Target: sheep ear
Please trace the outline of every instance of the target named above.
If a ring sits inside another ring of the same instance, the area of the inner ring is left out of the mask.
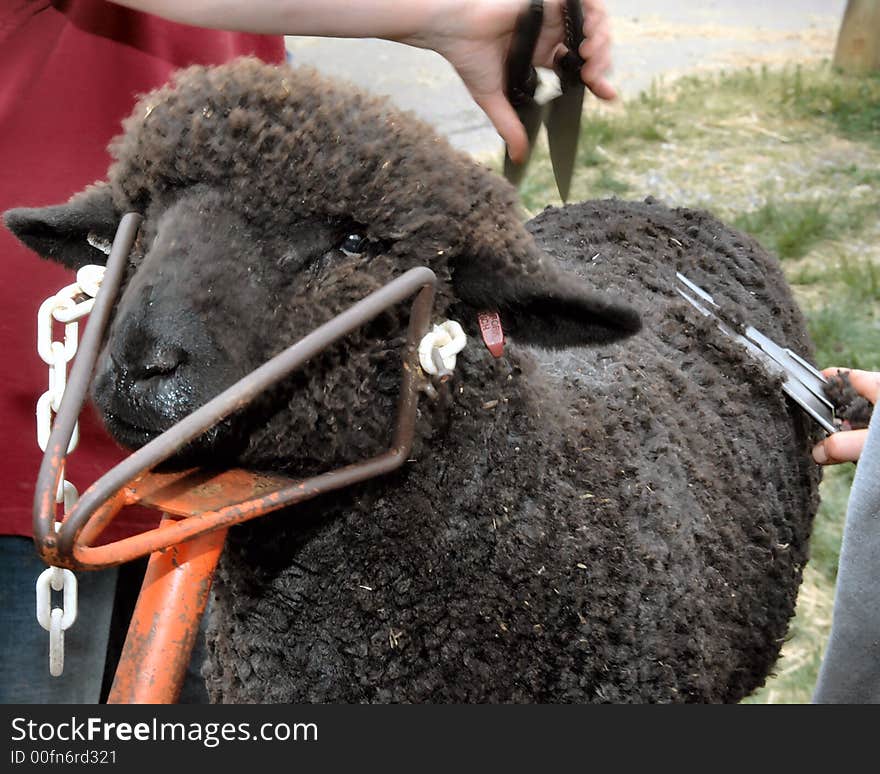
[[[6,226],[20,241],[42,257],[55,261],[71,269],[77,269],[86,264],[106,263],[106,253],[100,248],[112,242],[120,217],[113,204],[109,185],[102,183],[88,188],[70,199],[66,204],[34,208],[17,208],[3,212],[3,219]]]
[[[476,314],[482,311],[495,311],[499,313],[504,331],[517,341],[547,348],[563,348],[611,343],[637,333],[641,327],[641,317],[634,308],[590,290],[576,277],[553,272],[549,275],[500,275],[483,271],[477,261],[454,269],[453,280],[457,296]]]

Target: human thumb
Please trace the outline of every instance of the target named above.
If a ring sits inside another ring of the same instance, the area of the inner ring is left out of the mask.
[[[838,432],[830,435],[814,447],[812,451],[813,459],[820,464],[836,464],[844,462],[854,462],[858,460],[861,454],[867,434],[867,429]]]

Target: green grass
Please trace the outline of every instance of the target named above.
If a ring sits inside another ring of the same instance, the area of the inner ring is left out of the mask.
[[[797,120],[804,119],[827,122],[828,128],[849,138],[880,145],[880,75],[866,76],[847,76],[835,71],[827,65],[806,67],[798,65],[780,70],[746,68],[742,70],[720,73],[714,76],[693,76],[683,78],[675,84],[675,99],[682,105],[698,108],[701,99],[707,96],[706,83],[712,83],[720,96],[729,100],[745,98],[779,110],[786,118]]]
[[[843,254],[836,259],[820,264],[809,264],[796,271],[789,271],[788,278],[797,289],[814,289],[813,297],[803,302],[811,335],[816,347],[816,361],[824,365],[843,365],[869,370],[880,370],[880,263]]]
[[[642,96],[613,109],[587,105],[571,195],[572,201],[616,195],[637,200],[650,194],[670,205],[705,208],[753,236],[778,256],[806,316],[820,366],[843,365],[880,371],[880,77],[859,78],[840,75],[826,64],[773,71],[766,68],[684,78],[670,85],[656,84]],[[748,703],[809,702],[829,630],[840,539],[853,468],[849,465],[827,470],[821,489],[822,504],[813,529],[810,558],[799,595],[798,608],[774,676]],[[524,206],[532,213],[559,201],[543,138],[536,148],[521,193]]]
[[[780,258],[799,258],[804,256],[813,245],[827,236],[832,223],[831,211],[824,202],[798,201],[785,204],[769,201],[759,209],[736,217],[733,222],[734,226],[753,235],[764,245],[775,251]]]
[[[782,202],[771,199],[757,209],[734,216],[731,224],[752,235],[781,259],[802,258],[823,240],[834,239],[860,233],[872,222],[876,222],[879,202],[875,191],[869,203],[846,202],[842,204],[830,197],[812,200],[792,199]],[[873,170],[859,170],[851,174],[856,180],[870,180]],[[875,186],[874,181],[857,185]]]
[[[622,195],[631,190],[629,184],[618,179],[608,170],[603,168],[600,172],[598,179],[596,181],[596,187],[601,192],[613,195]]]
[[[808,311],[808,323],[811,335],[816,345],[816,360],[824,366],[837,365],[877,371],[877,354],[880,350],[880,328],[875,310],[868,314],[853,307],[854,301],[849,299]]]
[[[852,301],[859,303],[872,303],[880,301],[880,267],[871,261],[851,259],[844,255],[837,265],[835,273],[837,280],[845,286]]]
[[[792,70],[785,71],[781,80],[780,102],[796,115],[830,122],[837,131],[848,137],[880,145],[880,75],[861,77],[846,77],[827,69],[818,73],[814,70],[805,71],[801,66]]]
[[[880,185],[880,170],[874,169],[866,169],[854,164],[848,164],[844,166],[832,168],[826,171],[829,178],[834,179],[840,178],[846,183],[857,186],[875,186]]]

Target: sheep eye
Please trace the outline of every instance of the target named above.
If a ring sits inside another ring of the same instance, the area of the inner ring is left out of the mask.
[[[350,234],[344,239],[339,248],[346,256],[357,256],[361,254],[366,243],[366,239],[362,235],[355,233]]]

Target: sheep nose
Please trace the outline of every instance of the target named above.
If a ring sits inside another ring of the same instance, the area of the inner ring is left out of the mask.
[[[113,357],[114,361],[121,370],[128,373],[129,377],[136,382],[143,382],[160,377],[168,377],[187,361],[186,351],[179,347],[168,344],[156,343],[140,352],[137,357],[125,358],[122,364],[117,358]]]
[[[167,375],[174,372],[185,360],[185,353],[181,348],[172,346],[157,346],[152,348],[147,357],[144,361],[142,367],[144,378],[150,378],[156,376]]]

